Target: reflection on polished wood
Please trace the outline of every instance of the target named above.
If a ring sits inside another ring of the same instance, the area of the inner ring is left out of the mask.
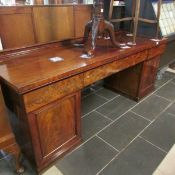
[[[83,36],[84,25],[91,19],[91,11],[92,9],[90,5],[65,5],[45,6],[39,5],[41,6],[26,6],[4,7],[0,6],[0,36],[2,43],[4,49],[10,49],[24,47],[38,44],[42,43],[46,43],[50,42],[76,38]]]
[[[73,24],[74,20],[73,15],[73,7],[71,6],[69,7],[34,7],[33,10],[33,16],[35,29],[36,39],[37,43],[45,43],[50,42],[56,40],[60,40],[74,38],[74,28]]]
[[[2,43],[4,49],[9,48],[19,47],[23,46],[32,45],[37,42],[35,40],[34,29],[32,19],[32,10],[29,8],[11,8],[12,9],[7,8],[3,9],[0,6],[0,36]]]
[[[137,37],[137,45],[130,48],[113,48],[110,40],[98,39],[98,43],[95,56],[90,59],[84,59],[80,57],[83,52],[83,48],[74,47],[70,44],[54,43],[40,46],[20,52],[9,52],[5,55],[0,56],[3,60],[0,64],[0,80],[5,100],[7,106],[16,116],[18,120],[18,127],[19,131],[17,137],[23,152],[26,156],[33,164],[38,172],[47,167],[50,163],[66,154],[70,150],[80,143],[81,139],[80,121],[81,97],[81,90],[92,83],[101,79],[105,78],[105,86],[114,90],[122,93],[136,100],[140,99],[149,93],[154,89],[154,83],[160,55],[163,53],[166,45],[165,38],[158,43],[145,38]],[[117,41],[127,43],[132,38],[126,37],[126,33],[118,33],[116,36]],[[65,59],[60,62],[52,62],[48,59],[56,56]]]
[[[92,17],[90,16],[92,16],[91,12],[92,10],[92,6],[75,6],[74,14],[75,16],[75,22],[74,20],[75,28],[75,38],[79,38],[83,36],[84,34],[84,26],[86,25],[87,21],[89,21]]]

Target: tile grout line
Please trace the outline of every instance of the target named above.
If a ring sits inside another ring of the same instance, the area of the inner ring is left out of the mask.
[[[158,95],[154,93],[153,95],[154,95],[165,100],[169,102],[173,101],[162,96]]]
[[[159,87],[154,91],[139,102],[131,108],[117,118],[118,119],[113,120],[113,122],[112,122],[99,131],[84,142],[80,145],[78,146],[73,150],[66,155],[67,156],[71,154],[71,153],[75,151],[86,143],[90,140],[97,134],[98,134],[108,127],[112,125],[112,124],[118,120],[124,115],[131,110],[136,106],[149,97],[155,92],[167,84],[173,79],[175,79],[173,78],[169,80],[166,82],[166,83]],[[82,118],[89,114],[90,113],[96,110],[98,108],[96,108],[90,112],[89,113],[84,115]],[[119,96],[115,97],[114,98],[109,101],[111,101],[116,98],[118,97]],[[154,120],[150,123],[151,124]],[[101,105],[102,106],[105,104]]]
[[[132,111],[133,107],[134,108],[142,102],[151,96],[154,92],[152,93],[146,97],[144,97],[146,98],[142,100],[132,107],[125,112],[121,115],[108,125],[103,128],[103,129],[96,133],[97,134],[98,134],[111,125],[118,120],[127,113],[127,112]],[[166,110],[172,105],[173,101],[171,101],[171,103],[162,111],[155,117],[153,121],[152,120],[150,124],[154,122],[158,117],[158,116]],[[159,88],[156,90],[158,90],[162,87],[168,83],[168,80],[166,83]],[[101,114],[100,111],[99,113]]]
[[[109,143],[100,137],[101,136],[96,135],[97,139],[98,138],[105,143],[116,151],[117,151],[117,153],[121,152]]]
[[[98,92],[99,91],[106,88],[103,88],[105,87],[102,88],[94,93],[96,94],[96,95],[100,97],[105,98],[107,100],[111,100],[111,98],[107,98],[99,94],[97,94]],[[116,93],[115,97],[121,96],[120,95],[120,94]],[[113,92],[113,91],[112,90],[112,92]],[[115,92],[114,91],[114,93],[115,93]],[[113,96],[113,98],[114,98],[114,97]]]
[[[103,96],[96,93],[94,94],[108,101],[111,100]]]
[[[3,149],[1,153],[1,149],[0,152],[3,157],[0,158],[0,161],[6,159],[6,158],[10,157],[11,154],[8,154],[4,152]],[[4,153],[5,153],[5,154]]]
[[[110,102],[116,98],[120,96],[117,96],[111,99],[99,106],[95,108],[89,112],[83,115],[81,118],[83,118],[91,113],[91,112],[96,111],[96,109],[100,108],[101,107],[109,102]]]
[[[84,99],[91,95],[95,94],[95,91],[91,92],[90,93],[86,95],[82,95],[82,99]],[[81,93],[82,93],[82,92],[81,91]]]
[[[110,163],[124,151],[128,148],[130,144],[134,142],[146,129],[157,119],[160,115],[168,109],[170,105],[172,105],[173,102],[169,104],[162,112],[158,114],[156,118],[147,125],[138,135],[137,134],[135,138],[132,138],[134,139],[130,141],[132,142],[128,142],[130,143],[126,145],[110,162],[107,162],[109,163],[105,165],[100,171],[96,173],[96,175],[100,175],[98,174],[101,173]],[[153,144],[153,143],[150,142],[150,144],[154,145]],[[161,150],[157,148],[159,151]]]
[[[146,118],[139,114],[138,114],[135,112],[131,110],[130,112],[146,120],[147,121],[151,122],[151,120]]]
[[[139,135],[138,137],[142,139],[148,143],[152,145],[163,152],[167,154],[168,152],[154,144],[148,140],[143,137]]]
[[[171,81],[171,83],[175,85],[175,82]],[[172,78],[172,80],[173,80],[173,79]]]
[[[8,156],[8,155],[1,158],[0,157],[0,161],[5,160]]]
[[[159,87],[154,91],[147,96],[131,108],[121,115],[119,117],[109,124],[95,134],[89,138],[84,142],[78,146],[73,150],[68,153],[65,157],[68,156],[79,148],[85,144],[94,137],[102,131],[111,125],[118,120],[124,115],[131,110],[136,106],[141,103],[141,102],[145,100],[149,97],[155,92],[159,90],[159,89],[163,87],[167,84],[173,79],[175,78],[173,78],[169,80],[165,83]],[[96,108],[87,114],[86,114],[80,118],[86,117],[85,116],[94,111],[98,108],[98,107]],[[120,96],[120,95],[116,97],[115,97],[112,99],[107,102],[109,102]],[[114,158],[115,160],[115,157],[109,162],[110,163]],[[153,123],[151,122],[148,126]],[[120,154],[120,153],[122,150],[118,153]],[[128,146],[130,144],[129,142]],[[105,104],[101,105],[102,106]],[[117,154],[116,158],[117,156],[118,156]]]
[[[133,138],[124,148],[120,151],[118,155],[116,155],[109,163],[108,161],[108,165],[107,163],[99,172],[98,171],[96,175],[100,175],[98,174],[103,171],[110,163],[124,151],[128,148],[130,144],[134,142],[143,131],[144,133],[144,129],[145,130],[154,122],[149,123],[141,132],[140,132],[136,135],[137,136]]]
[[[93,112],[95,112],[102,116],[103,117],[111,121],[112,123],[113,121],[113,120],[109,118],[105,115],[100,113],[101,112],[95,111]]]
[[[173,117],[175,117],[175,114],[173,114],[170,112],[167,113]]]
[[[82,99],[83,99],[93,94],[94,94],[100,90],[105,88],[104,87],[100,87],[98,90],[92,89],[94,88],[90,87],[89,88],[92,92],[82,97]]]
[[[141,103],[141,102],[145,100],[152,95],[161,88],[163,87],[170,82],[171,82],[171,80],[175,79],[173,78],[169,80],[165,83],[159,87],[147,96],[139,101],[135,106],[134,104],[134,107]],[[117,96],[111,99],[99,106],[95,108],[91,111],[85,114],[80,118],[82,118],[94,111],[97,111],[95,110],[101,107],[109,102],[110,102],[116,98],[120,96],[120,95]],[[132,109],[133,109],[133,107],[129,108]],[[115,121],[114,119],[113,121]]]

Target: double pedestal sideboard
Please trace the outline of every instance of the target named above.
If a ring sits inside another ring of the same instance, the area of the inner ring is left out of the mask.
[[[104,86],[134,99],[137,100],[145,96],[153,90],[160,57],[166,46],[166,38],[159,41],[154,41],[146,38],[138,37],[136,46],[119,48],[113,48],[109,40],[98,39],[96,52],[94,57],[87,59],[82,58],[83,48],[74,47],[70,44],[55,43],[29,48],[14,52],[6,52],[0,55],[0,70],[0,81],[6,105],[10,111],[14,114],[13,116],[17,122],[14,129],[17,141],[21,147],[22,151],[25,155],[33,164],[38,172],[44,169],[56,159],[61,157],[76,146],[81,143],[81,90],[86,87],[99,80],[104,79]],[[118,35],[116,39],[126,43],[131,39],[124,34],[122,36]],[[54,61],[58,59],[59,61]]]

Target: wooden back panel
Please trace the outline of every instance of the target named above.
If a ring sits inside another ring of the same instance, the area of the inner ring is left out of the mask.
[[[92,14],[91,15],[92,7],[93,6],[75,6],[75,11],[74,9],[75,17],[74,21],[75,27],[75,38],[78,38],[83,36],[84,34],[84,28],[86,24],[91,18]]]
[[[14,48],[18,47],[18,48],[32,45],[42,43],[46,43],[54,41],[59,41],[67,39],[71,39],[83,36],[85,24],[91,19],[91,12],[92,6],[81,5],[73,6],[69,5],[69,6],[64,5],[62,6],[44,6],[12,7],[0,7],[0,37],[2,41],[3,48],[6,49]]]
[[[33,9],[33,13],[35,28],[36,36],[38,44],[39,43],[44,42],[48,42],[56,40],[60,40],[72,38],[74,37],[74,30],[73,21],[74,23],[73,14],[73,7],[71,6],[67,7],[44,7],[46,8],[40,7],[34,7]]]
[[[29,8],[19,8],[21,9],[15,8],[10,8],[2,9],[1,7],[0,12],[0,37],[2,41],[3,48],[10,48],[19,47],[23,46],[32,45],[36,43],[34,35],[34,28],[32,18],[32,10]]]

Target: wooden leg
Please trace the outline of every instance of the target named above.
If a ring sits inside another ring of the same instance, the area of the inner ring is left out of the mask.
[[[21,174],[24,173],[24,168],[25,167],[21,166],[20,161],[21,156],[21,152],[18,145],[16,143],[15,145],[15,152],[13,153],[15,160],[15,167],[17,174]]]
[[[21,174],[24,173],[24,169],[22,165],[20,163],[21,152],[19,146],[18,147],[17,143],[13,143],[15,144],[8,146],[10,147],[8,147],[3,150],[13,155],[15,160],[15,170],[17,174]]]

